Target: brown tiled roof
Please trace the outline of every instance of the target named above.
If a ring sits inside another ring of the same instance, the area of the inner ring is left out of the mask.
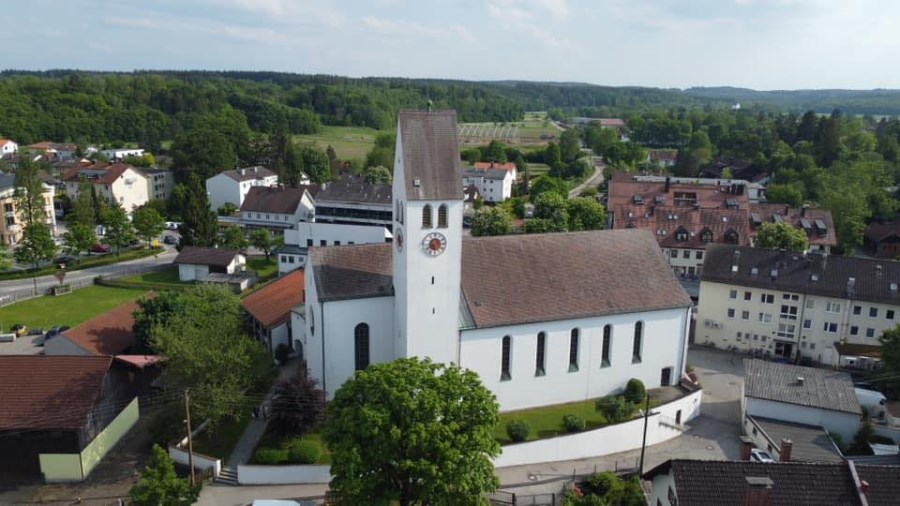
[[[680,506],[741,505],[747,503],[748,477],[769,478],[772,482],[768,505],[778,506],[861,505],[860,495],[847,463],[766,463],[743,461],[669,460],[645,474],[645,478],[668,473],[674,478],[674,488]],[[874,506],[896,504],[896,499],[900,493],[900,482],[897,478],[900,467],[859,465],[857,469],[860,479],[868,482],[868,504]]]
[[[316,203],[328,205],[339,204],[361,204],[382,205],[390,209],[392,202],[392,185],[384,183],[366,183],[362,177],[346,176],[323,186],[315,196]]]
[[[220,173],[237,181],[247,181],[261,179],[277,175],[267,168],[262,166],[256,166],[252,167],[248,167],[231,170],[227,170]]]
[[[250,188],[241,206],[240,211],[244,213],[248,211],[281,214],[293,214],[297,209],[301,202],[304,195],[307,191],[308,186],[301,186],[296,188],[290,187],[262,187],[259,186]]]
[[[80,429],[85,425],[86,420],[102,390],[103,380],[112,361],[109,357],[19,355],[7,355],[0,358],[0,431],[21,429],[26,430],[42,429],[47,430]]]
[[[665,196],[665,205],[673,206],[677,204],[675,200],[676,193],[694,194],[695,201],[689,202],[684,198],[682,205],[677,207],[690,208],[695,202],[701,209],[722,209],[727,208],[727,201],[732,200],[736,203],[738,209],[750,209],[749,198],[746,192],[740,193],[740,189],[727,185],[700,184],[671,181],[667,193],[665,180],[661,181],[638,181],[636,176],[623,172],[619,172],[614,174],[610,181],[608,201],[611,207],[634,204],[635,195],[640,196],[644,202],[641,207],[647,210],[657,204],[656,196]]]
[[[615,213],[615,229],[639,228],[649,230],[655,237],[660,247],[702,249],[708,245],[702,241],[705,231],[712,232],[712,243],[725,242],[726,235],[732,232],[736,235],[738,244],[749,245],[751,236],[747,210],[735,209],[697,209],[690,207],[664,206],[660,205],[648,207],[629,204],[609,208]]]
[[[756,216],[763,222],[775,222],[775,216],[797,229],[805,230],[809,241],[810,245],[818,245],[837,246],[837,241],[832,216],[830,210],[809,208],[804,210],[789,207],[783,204],[750,204],[751,224]],[[825,233],[820,233],[816,227],[817,220],[825,224],[826,228]],[[756,227],[751,232],[756,236]],[[811,227],[806,230],[804,225]]]
[[[99,177],[89,179],[85,178],[84,182],[95,184],[111,184],[117,180],[127,170],[133,167],[120,163],[109,165],[91,165],[73,168],[66,172],[62,179],[65,181],[79,181],[83,173],[92,172],[98,172]],[[136,170],[135,172],[141,173]]]
[[[597,122],[604,127],[617,128],[625,127],[627,125],[623,119],[615,118],[598,118]]]
[[[868,226],[865,233],[866,239],[873,242],[879,242],[892,235],[900,237],[900,221],[896,222],[882,223],[873,223]]]
[[[639,229],[489,237],[463,241],[462,266],[462,286],[467,305],[477,327],[489,327],[690,306],[691,300],[677,281],[650,234]]]
[[[378,244],[354,245],[309,248],[309,258],[308,265],[311,266],[318,298],[322,301],[388,296],[393,295],[392,264],[391,243]]]
[[[458,171],[460,160],[457,132],[456,112],[452,110],[430,111],[402,110],[399,116],[398,134],[402,139],[402,155],[407,200],[462,200],[462,187],[459,180]]]
[[[205,265],[209,266],[227,267],[239,253],[238,251],[224,249],[187,246],[186,245],[172,263],[179,264]]]
[[[134,344],[134,336],[133,332],[134,320],[133,314],[139,307],[136,301],[131,301],[84,322],[77,326],[64,332],[63,336],[67,339],[93,355],[116,355],[124,353]],[[156,295],[151,292],[146,296],[152,299]]]
[[[766,288],[797,293],[838,298],[847,298],[878,303],[900,305],[900,291],[896,289],[900,283],[900,262],[881,259],[872,259],[831,255],[826,257],[815,254],[806,254],[728,245],[713,245],[707,248],[701,280],[739,286]]]
[[[244,298],[242,304],[248,312],[266,328],[272,328],[288,321],[292,309],[304,301],[304,272],[301,268],[280,278],[274,282]]]
[[[674,162],[677,158],[678,150],[674,149],[649,149],[648,152],[649,159],[652,161],[665,161]]]

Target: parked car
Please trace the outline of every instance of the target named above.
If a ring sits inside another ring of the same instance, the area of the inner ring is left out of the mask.
[[[109,245],[105,244],[100,244],[98,243],[91,247],[91,252],[96,253],[109,253],[111,249]]]
[[[54,263],[61,268],[77,263],[78,257],[71,255],[63,255],[58,257],[57,257]]]
[[[177,244],[177,241],[174,236],[168,235],[166,235],[163,240],[164,244],[172,245]]]
[[[14,324],[11,329],[13,333],[20,337],[21,336],[25,335],[27,332],[27,327],[23,324]]]
[[[169,230],[178,230],[180,223],[178,222],[166,222],[165,224],[165,228]]]
[[[757,449],[753,449],[751,452],[751,461],[755,462],[770,463],[775,462],[773,458],[765,451]]]
[[[47,331],[45,335],[45,340],[61,334],[71,328],[68,326],[54,326]]]

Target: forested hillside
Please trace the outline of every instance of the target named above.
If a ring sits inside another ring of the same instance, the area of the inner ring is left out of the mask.
[[[809,110],[819,113],[830,113],[837,108],[845,114],[864,115],[900,115],[900,90],[845,90],[833,89],[827,90],[758,91],[749,89],[728,87],[699,87],[686,89],[684,94],[697,100],[716,100],[734,103],[767,105],[786,112],[802,113]]]

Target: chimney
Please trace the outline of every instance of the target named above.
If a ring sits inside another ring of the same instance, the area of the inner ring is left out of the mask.
[[[745,506],[769,506],[771,502],[771,491],[774,484],[770,478],[766,477],[746,477],[747,486],[747,490],[745,502]]]
[[[665,193],[669,193],[670,189],[671,178],[668,175],[665,180]]]
[[[796,379],[798,386],[804,386],[805,384],[805,378],[801,376],[798,376]]]
[[[781,440],[780,451],[780,457],[779,462],[791,462],[793,442],[790,439],[784,438]]]
[[[256,166],[253,167],[253,172],[256,173],[258,172],[258,167]]]
[[[241,177],[246,175],[246,169],[242,168],[240,169],[239,169]]]
[[[804,204],[801,208],[801,217],[806,217],[808,205]]]
[[[740,461],[749,461],[751,457],[751,451],[755,446],[753,438],[749,436],[744,435],[739,437],[742,443],[741,450]]]

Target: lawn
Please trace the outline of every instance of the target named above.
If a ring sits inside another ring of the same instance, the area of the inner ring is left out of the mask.
[[[260,282],[273,278],[278,274],[278,264],[275,255],[270,255],[268,262],[264,256],[254,257],[248,257],[247,262],[248,268],[256,273]]]
[[[364,159],[374,144],[374,139],[382,131],[364,127],[354,127],[324,126],[322,131],[316,134],[300,135],[295,136],[296,140],[303,142],[313,142],[323,149],[330,145],[334,148],[337,155],[341,160]]]
[[[524,120],[504,123],[459,123],[460,143],[466,146],[479,145],[486,145],[490,140],[495,139],[514,145],[518,144],[539,145],[546,144],[551,140],[557,139],[562,132],[542,116],[537,113],[526,113]]]
[[[206,455],[218,458],[223,460],[227,460],[243,433],[250,421],[250,412],[253,408],[249,404],[241,409],[242,413],[240,420],[229,420],[225,422],[214,432],[204,431],[195,438],[192,442],[194,451]]]
[[[114,288],[97,286],[90,286],[63,296],[45,296],[18,302],[0,309],[0,326],[5,331],[14,324],[21,323],[30,328],[35,327],[46,328],[58,325],[74,326],[120,305],[138,298],[144,294],[147,290]]]
[[[164,284],[169,284],[180,285],[184,283],[179,280],[179,274],[177,266],[172,266],[162,270],[149,272],[123,278],[121,280],[133,283]]]

